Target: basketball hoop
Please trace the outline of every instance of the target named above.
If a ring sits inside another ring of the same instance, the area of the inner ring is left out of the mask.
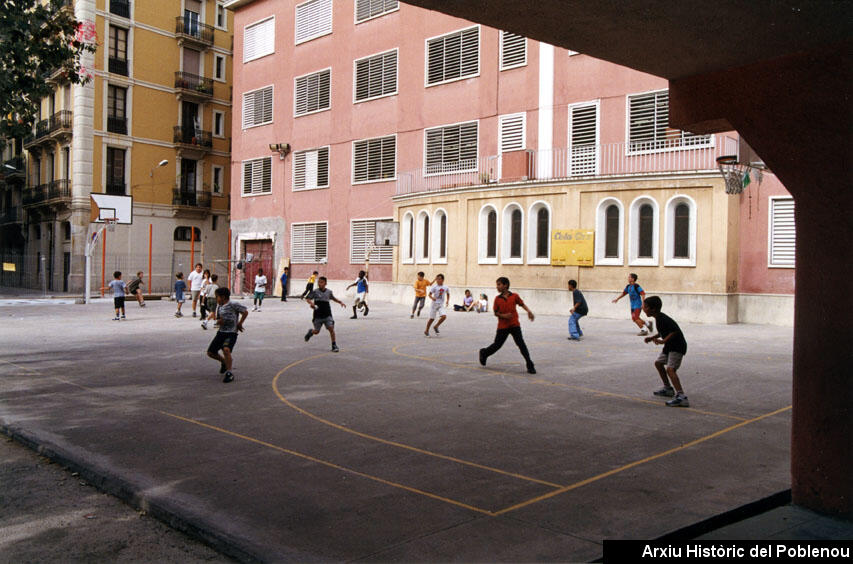
[[[740,194],[751,182],[750,171],[754,171],[758,182],[760,183],[762,179],[762,168],[746,163],[739,162],[737,155],[727,155],[716,158],[718,167],[725,181],[725,185],[726,193],[732,195]]]
[[[106,225],[106,228],[108,232],[114,232],[117,223],[117,219],[115,218],[108,218],[103,220]]]

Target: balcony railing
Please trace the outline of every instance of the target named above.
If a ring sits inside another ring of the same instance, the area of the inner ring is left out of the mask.
[[[6,209],[0,216],[0,224],[4,225],[14,223],[22,223],[23,218],[22,209],[20,206],[13,206]]]
[[[737,154],[738,140],[722,135],[706,138],[703,145],[681,143],[676,146],[657,147],[652,151],[636,151],[636,143],[618,143],[582,146],[569,149],[531,150],[509,152],[499,156],[483,157],[444,166],[443,170],[427,171],[420,169],[406,173],[398,173],[396,195],[431,192],[502,182],[572,180],[695,171],[717,170],[716,158],[723,155]]]
[[[189,145],[203,149],[212,149],[212,135],[210,131],[198,130],[194,128],[184,128],[181,126],[175,126],[173,140],[175,144]]]
[[[23,174],[25,165],[24,158],[20,155],[7,160],[3,164],[3,168],[2,173],[7,177],[19,174]]]
[[[213,97],[213,79],[203,77],[193,74],[179,71],[175,73],[175,87],[182,90],[191,92],[206,97]]]
[[[208,209],[211,207],[211,192],[199,192],[182,189],[178,187],[173,190],[173,206],[179,206]]]
[[[110,13],[126,18],[130,18],[130,4],[128,0],[109,0]]]
[[[111,195],[120,195],[122,196],[126,194],[125,186],[126,186],[124,182],[108,181],[105,187],[106,188],[105,193]]]
[[[190,40],[201,45],[209,46],[213,44],[214,36],[214,29],[212,26],[200,23],[196,20],[182,17],[176,17],[176,33],[179,39]]]
[[[48,133],[53,133],[64,130],[71,130],[73,125],[73,112],[65,109],[54,114],[49,119]]]
[[[109,57],[108,68],[110,73],[128,76],[128,60],[113,57]]]
[[[46,200],[49,190],[49,184],[42,184],[30,187],[23,192],[22,202],[24,206],[28,206],[40,204]]]
[[[123,134],[127,134],[127,118],[111,117],[107,117],[107,131],[112,133]]]
[[[71,184],[69,179],[58,179],[52,181],[48,186],[47,200],[67,199],[71,199]]]

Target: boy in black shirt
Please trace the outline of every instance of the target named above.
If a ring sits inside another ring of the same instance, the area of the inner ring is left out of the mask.
[[[326,277],[319,277],[318,281],[318,289],[312,291],[307,295],[306,299],[308,303],[313,310],[313,329],[309,329],[303,338],[307,343],[312,335],[316,335],[320,332],[321,328],[325,325],[330,334],[331,342],[331,352],[338,352],[339,349],[336,343],[336,338],[330,302],[333,301],[345,308],[345,304],[333,296],[332,290],[326,287],[327,280]]]
[[[568,322],[569,334],[569,340],[575,341],[579,341],[584,334],[579,325],[580,318],[588,314],[588,307],[584,297],[581,291],[577,289],[577,282],[573,279],[568,281],[568,288],[572,295],[572,302],[573,306],[570,312],[571,315]]]
[[[646,343],[653,341],[655,344],[664,345],[663,351],[654,363],[664,384],[663,388],[654,392],[654,395],[670,397],[675,396],[672,400],[666,402],[666,406],[681,407],[689,407],[689,402],[687,397],[684,393],[676,371],[680,367],[683,356],[686,354],[687,344],[681,329],[675,321],[661,312],[662,302],[658,296],[652,296],[645,299],[643,306],[643,310],[648,317],[654,317],[657,322],[658,334],[644,338]]]

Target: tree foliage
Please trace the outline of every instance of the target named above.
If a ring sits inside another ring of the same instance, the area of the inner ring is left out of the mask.
[[[0,11],[0,140],[23,137],[29,133],[36,118],[40,100],[53,92],[53,87],[46,79],[56,71],[68,82],[82,84],[91,79],[90,71],[81,67],[81,58],[83,53],[97,50],[93,24],[83,25],[74,18],[71,0],[2,0]]]

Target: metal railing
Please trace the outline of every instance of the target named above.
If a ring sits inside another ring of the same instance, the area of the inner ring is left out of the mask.
[[[107,181],[105,188],[106,188],[105,193],[111,195],[123,195],[127,194],[125,189],[126,185],[124,182]]]
[[[128,76],[128,60],[113,57],[109,57],[108,68],[110,73]]]
[[[61,110],[61,111],[54,113],[49,119],[48,133],[52,133],[62,129],[71,129],[73,125],[73,115],[72,111],[66,110]]]
[[[207,96],[213,96],[213,79],[207,78],[187,72],[179,71],[175,73],[175,87],[184,90],[189,90]]]
[[[188,38],[194,40],[199,43],[208,45],[212,45],[214,37],[214,30],[213,26],[203,24],[193,19],[188,19],[180,16],[176,18],[176,27],[175,31],[179,38]]]
[[[22,198],[22,203],[24,206],[35,205],[39,204],[47,199],[49,188],[49,184],[39,184],[39,185],[31,187],[23,191]]]
[[[71,192],[71,184],[69,179],[57,179],[48,184],[47,200],[66,199],[70,199],[72,195]]]
[[[110,13],[126,18],[130,18],[130,4],[128,0],[109,0],[109,9]]]
[[[112,133],[123,134],[127,134],[127,118],[111,117],[107,117],[107,131]]]
[[[6,209],[0,217],[0,224],[6,225],[12,223],[22,223],[23,219],[22,208],[19,206],[13,206]]]
[[[208,149],[212,148],[212,135],[210,131],[198,130],[194,128],[184,128],[181,126],[174,126],[174,135],[173,139],[174,143],[194,146]]]
[[[209,209],[211,206],[211,193],[203,191],[199,192],[196,191],[186,190],[176,187],[173,191],[173,205]]]
[[[449,166],[445,165],[443,170],[425,174],[423,169],[398,174],[396,195],[447,190],[469,186],[479,186],[501,182],[570,180],[695,171],[711,171],[717,169],[716,157],[738,153],[738,140],[722,134],[708,137],[701,146],[694,138],[689,143],[673,142],[664,146],[658,144],[654,150],[638,151],[636,143],[617,143],[545,150],[528,150],[523,152],[521,165],[518,160],[520,151],[513,155],[515,162],[512,167],[507,159],[511,154],[473,159]]]

